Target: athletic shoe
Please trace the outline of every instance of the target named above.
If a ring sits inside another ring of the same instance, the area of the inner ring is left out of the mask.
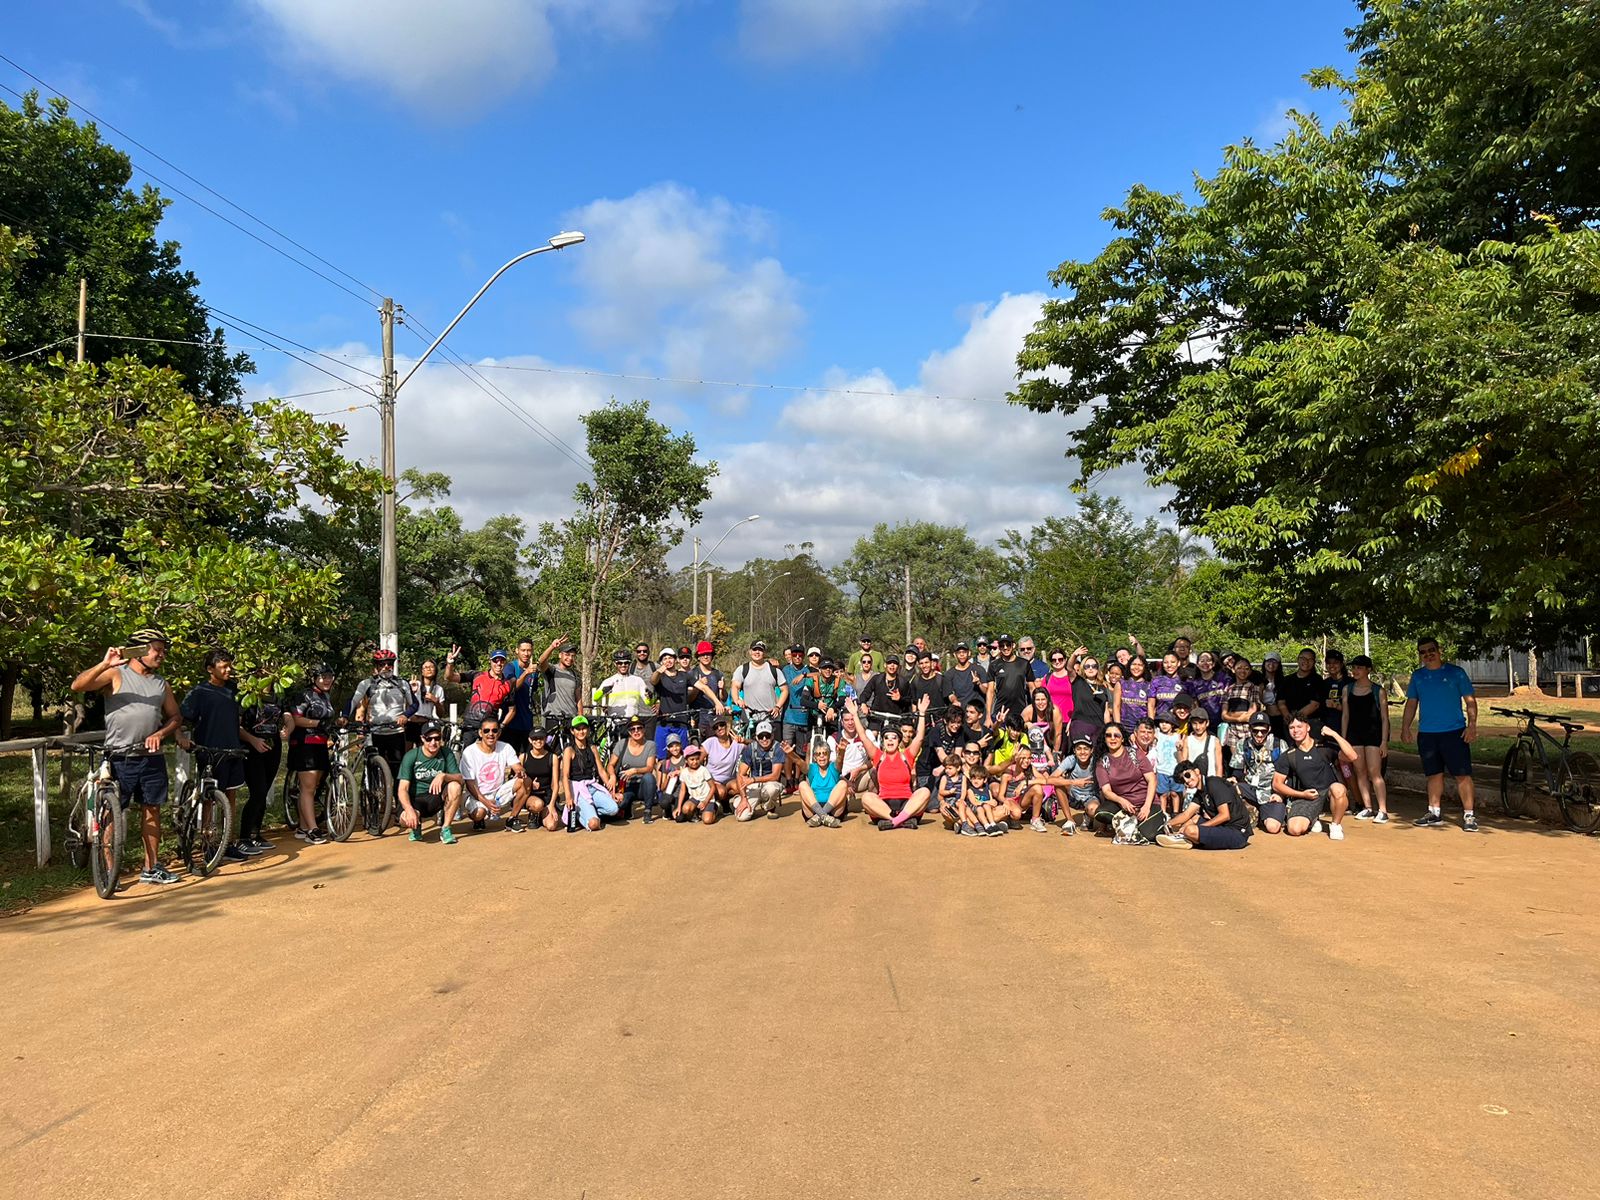
[[[1344,831],[1341,824],[1335,823],[1331,823],[1328,827],[1328,833],[1331,840],[1336,841],[1340,841],[1344,840]]]
[[[487,817],[472,820],[472,829],[474,833],[479,833],[485,830],[487,823]]]
[[[656,818],[654,811],[647,808],[642,822],[646,825],[648,825],[655,822]]]
[[[326,844],[332,839],[319,828],[314,828],[306,832],[305,840],[309,843],[315,845],[322,845]]]
[[[1069,819],[1062,822],[1061,829],[1062,835],[1070,837],[1075,835],[1078,831],[1075,820]]]
[[[179,877],[163,867],[157,867],[142,871],[139,877],[139,882],[147,884],[160,885],[165,885],[179,882]]]
[[[823,827],[832,828],[840,828],[842,823],[839,818],[835,817],[830,814],[823,814],[821,822]]]
[[[527,827],[520,818],[512,817],[505,822],[504,831],[518,833],[525,832]]]
[[[877,828],[881,831],[888,831],[894,828],[892,820],[886,818],[877,820]]]
[[[904,821],[900,827],[914,830],[920,827],[920,818],[916,816],[912,816]]]
[[[822,826],[821,813],[816,811],[806,822],[807,827],[816,828]]]
[[[248,851],[252,849],[258,854],[263,855],[274,851],[275,847],[273,843],[258,836],[249,840],[245,844]]]
[[[1155,842],[1160,846],[1166,848],[1190,848],[1190,842],[1183,836],[1164,831],[1156,835]]]
[[[265,852],[258,848],[254,840],[247,839],[236,842],[234,848],[241,854],[248,858],[253,858],[261,855]]]
[[[440,832],[440,844],[451,845],[456,843],[457,839],[452,829],[448,827],[443,827]]]
[[[1034,817],[1030,823],[1029,828],[1036,832],[1043,833],[1048,831],[1048,827],[1040,817]]]
[[[409,831],[407,840],[410,842],[420,842],[422,839],[420,829],[413,829]]]
[[[970,823],[962,822],[956,830],[959,836],[972,837],[979,836],[978,832]]]
[[[1441,826],[1445,823],[1440,813],[1429,811],[1414,820],[1413,825],[1419,827],[1426,827]]]
[[[1112,812],[1104,808],[1097,810],[1093,818],[1094,822],[1104,828],[1110,828],[1113,823],[1113,816]]]
[[[779,801],[775,799],[769,802],[766,813],[767,819],[779,819],[780,815],[779,806]]]
[[[1002,836],[1009,832],[1009,825],[1002,823],[995,823],[985,827],[985,836]]]
[[[1386,812],[1380,811],[1373,816],[1372,823],[1378,825],[1390,823],[1390,815]]]
[[[1354,815],[1354,819],[1361,821],[1368,821],[1374,819],[1377,814],[1375,810],[1368,808],[1363,808]]]
[[[224,861],[236,863],[242,863],[248,860],[249,856],[236,844],[230,844],[223,850],[223,857]]]
[[[1323,826],[1320,819],[1313,821],[1308,832],[1314,835],[1323,833]]]
[[[1469,832],[1479,832],[1479,826],[1473,813],[1466,813],[1463,818],[1463,830]]]
[[[294,836],[297,840],[305,842],[311,840],[311,831],[305,830],[297,827],[294,832]]]

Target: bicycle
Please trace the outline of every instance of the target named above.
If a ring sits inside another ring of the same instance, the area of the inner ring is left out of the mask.
[[[361,738],[361,770],[359,776],[359,812],[368,833],[374,836],[382,836],[393,821],[396,795],[394,769],[375,744],[372,736],[375,732],[397,734],[401,731],[398,727],[364,723],[356,726]]]
[[[749,741],[753,739],[753,731],[764,721],[771,724],[775,734],[781,732],[781,722],[773,711],[757,709],[741,709],[736,711],[733,717],[732,729],[735,737],[742,741]]]
[[[219,867],[229,842],[232,824],[231,804],[225,792],[218,787],[213,773],[216,762],[232,758],[245,758],[248,752],[242,749],[215,749],[196,746],[193,757],[199,776],[188,779],[181,787],[174,809],[174,822],[177,834],[180,860],[187,870],[206,878]]]
[[[90,757],[90,770],[75,794],[75,802],[67,817],[64,842],[69,862],[78,870],[90,865],[96,893],[103,899],[111,899],[117,891],[126,837],[126,814],[121,802],[120,788],[111,771],[112,756],[98,746],[67,746],[63,752],[70,756],[84,755]]]
[[[1526,721],[1506,755],[1501,770],[1500,794],[1502,806],[1509,816],[1524,815],[1533,792],[1541,790],[1556,799],[1566,825],[1579,833],[1590,833],[1600,822],[1600,759],[1588,751],[1570,749],[1572,733],[1584,730],[1585,726],[1530,711],[1494,707],[1494,713]],[[1558,742],[1551,733],[1537,727],[1540,722],[1562,726],[1564,737]],[[1546,780],[1542,790],[1535,781],[1535,759]],[[1554,748],[1554,759],[1545,744]]]
[[[346,841],[354,830],[359,810],[359,799],[354,778],[346,765],[348,756],[348,736],[345,730],[338,730],[329,747],[330,767],[323,775],[314,794],[313,807],[314,825],[323,827],[334,841]],[[290,768],[285,773],[282,789],[282,805],[285,824],[292,829],[300,828],[299,799],[299,771]]]

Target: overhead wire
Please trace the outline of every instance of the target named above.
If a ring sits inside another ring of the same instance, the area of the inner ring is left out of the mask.
[[[25,351],[0,360],[0,365],[6,364],[76,341],[75,337],[69,336],[48,344]]]
[[[1,52],[0,59],[47,91],[59,97],[91,119],[111,130],[148,154],[272,233],[381,299],[382,292],[345,271],[226,197],[148,147],[129,134],[95,114],[61,90],[56,88]],[[371,300],[250,230],[156,174],[129,156],[130,164],[153,181],[193,204],[291,262],[365,304],[370,304]],[[5,84],[0,84],[0,88],[21,100],[26,100],[24,94]]]

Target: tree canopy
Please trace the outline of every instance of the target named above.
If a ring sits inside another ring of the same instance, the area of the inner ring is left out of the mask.
[[[1359,57],[1353,76],[1317,70],[1310,82],[1344,93],[1345,119],[1327,129],[1306,115],[1277,147],[1229,146],[1220,171],[1196,182],[1194,200],[1136,187],[1106,215],[1117,234],[1092,261],[1063,263],[1050,278],[1065,294],[1049,301],[1017,360],[1027,378],[1013,399],[1036,410],[1089,414],[1075,444],[1084,476],[1131,461],[1174,491],[1173,512],[1231,564],[1272,591],[1292,629],[1347,624],[1365,612],[1392,633],[1434,628],[1466,645],[1549,643],[1600,618],[1600,510],[1581,485],[1600,414],[1600,234],[1593,226],[1600,213],[1600,4],[1535,0],[1514,5],[1473,0],[1366,0],[1350,44]]]
[[[101,140],[96,125],[74,122],[64,99],[41,105],[36,93],[29,93],[16,110],[0,103],[0,226],[8,226],[21,242],[9,271],[0,272],[0,337],[8,357],[55,345],[76,335],[80,277],[89,283],[89,329],[98,335],[87,342],[86,358],[101,363],[128,356],[179,372],[190,394],[208,402],[237,400],[242,393],[239,376],[254,370],[247,356],[227,352],[221,329],[211,328],[195,275],[181,266],[177,242],[157,240],[157,230],[169,201],[148,185],[136,192],[129,187],[133,167],[127,155]]]
[[[1000,555],[992,548],[978,544],[964,528],[916,520],[896,525],[876,524],[871,534],[858,539],[850,556],[834,570],[835,580],[853,595],[845,621],[851,628],[842,644],[849,646],[857,634],[866,630],[891,645],[905,637],[905,571],[910,570],[912,632],[947,643],[996,621],[1009,610],[1002,589],[1004,569]]]

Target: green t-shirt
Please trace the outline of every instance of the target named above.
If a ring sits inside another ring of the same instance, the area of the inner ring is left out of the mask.
[[[456,758],[450,750],[444,749],[439,757],[425,757],[420,747],[414,747],[407,752],[401,763],[399,781],[412,783],[413,795],[427,792],[436,777],[442,774],[460,774],[460,769]]]

